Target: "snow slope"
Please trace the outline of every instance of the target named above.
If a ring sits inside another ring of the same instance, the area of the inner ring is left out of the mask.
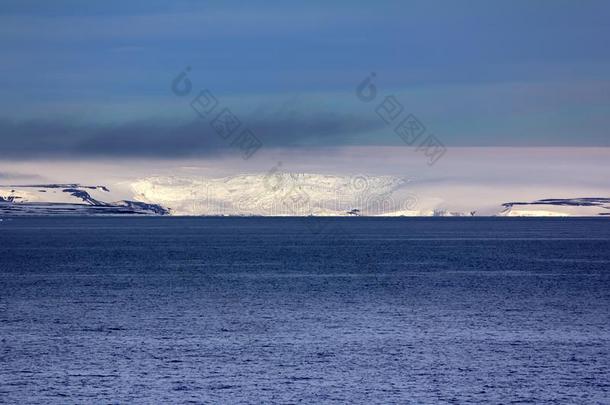
[[[111,190],[104,186],[89,186],[77,184],[36,184],[32,185],[16,185],[0,186],[0,214],[9,215],[166,215],[170,212],[159,205],[133,201],[123,200],[112,202],[105,202]]]
[[[454,211],[444,208],[447,202],[437,197],[428,196],[418,191],[408,179],[392,176],[340,175],[305,173],[291,173],[273,170],[267,173],[245,174],[219,178],[162,176],[142,178],[130,184],[136,201],[170,207],[173,215],[240,215],[285,216],[462,216],[475,215],[480,207],[475,205],[464,211]],[[610,213],[610,198],[574,198],[570,199],[547,199],[528,202],[509,202],[498,206],[496,215],[503,216],[596,216]]]
[[[571,199],[545,199],[528,202],[510,202],[502,205],[506,208],[498,215],[505,216],[589,216],[610,215],[610,198],[573,198]]]
[[[449,209],[451,201],[441,198],[443,189],[427,190],[417,189],[408,179],[392,176],[340,175],[271,171],[266,173],[238,175],[220,178],[160,176],[137,179],[128,183],[133,196],[112,202],[113,193],[105,186],[88,186],[75,183],[18,185],[0,186],[0,215],[168,215],[265,216],[474,216],[480,208],[475,200],[474,206],[462,205],[462,211]],[[591,198],[543,199],[529,202],[510,202],[499,205],[495,214],[501,216],[610,216],[610,198]]]
[[[409,215],[420,215],[415,196],[409,192],[407,179],[390,176],[347,176],[305,173],[270,172],[263,174],[245,174],[221,178],[151,177],[138,180],[131,185],[135,194],[134,198],[139,201],[158,204],[171,208],[173,213],[179,215],[270,215],[274,216],[303,215],[358,215],[392,215],[398,213]]]

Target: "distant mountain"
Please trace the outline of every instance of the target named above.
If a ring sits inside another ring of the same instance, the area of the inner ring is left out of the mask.
[[[124,200],[113,202],[103,202],[104,195],[110,191],[106,186],[88,186],[70,183],[72,184],[45,184],[0,186],[0,215],[14,216],[27,215],[169,215],[169,210],[159,205],[141,202]]]
[[[241,215],[284,216],[475,216],[481,207],[473,206],[465,210],[453,210],[445,208],[448,202],[435,197],[428,197],[414,192],[414,184],[404,178],[389,176],[370,176],[362,175],[350,176],[308,173],[290,173],[279,171],[272,171],[264,174],[244,174],[220,178],[190,177],[151,177],[138,180],[131,184],[135,200],[170,207],[174,215]],[[571,199],[546,199],[529,202],[510,202],[499,205],[495,215],[504,216],[588,216],[607,215],[610,211],[609,198],[575,198]]]
[[[467,210],[453,210],[446,208],[451,203],[437,197],[415,193],[413,183],[404,178],[392,176],[338,175],[273,171],[262,174],[244,174],[220,178],[190,177],[151,177],[139,179],[130,183],[131,193],[123,194],[118,201],[109,202],[110,188],[103,186],[93,186],[69,183],[0,186],[0,215],[178,215],[211,216],[475,216],[481,207],[466,205]],[[610,198],[589,197],[564,199],[554,198],[535,200],[530,202],[518,201],[499,204],[495,216],[610,216]],[[493,206],[492,211],[486,210],[487,215],[494,215]],[[438,193],[427,190],[428,194]]]
[[[150,177],[132,183],[135,199],[171,207],[172,213],[180,215],[250,215],[273,216],[302,216],[411,215],[423,215],[417,208],[416,197],[409,191],[407,179],[390,176],[348,176],[300,173],[273,172],[265,174],[246,174],[220,178]]]
[[[499,215],[504,216],[599,216],[597,215],[605,216],[610,215],[610,198],[594,197],[582,198],[560,199],[555,198],[538,200],[530,202],[510,202],[502,204],[505,208]]]

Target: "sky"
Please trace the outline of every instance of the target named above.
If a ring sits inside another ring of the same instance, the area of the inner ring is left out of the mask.
[[[313,1],[303,2],[247,1],[52,1],[4,0],[0,2],[0,116],[1,159],[211,158],[235,154],[234,138],[225,138],[210,123],[225,108],[240,121],[240,131],[248,129],[264,148],[304,149],[372,146],[404,146],[404,142],[394,131],[396,123],[411,114],[426,132],[447,147],[610,147],[610,2],[593,0],[405,1]],[[205,89],[218,103],[215,110],[203,118],[190,103]],[[357,88],[372,73],[376,99],[367,102]],[[380,112],[389,98],[401,114],[389,124]],[[186,94],[172,83],[184,71],[189,84]]]

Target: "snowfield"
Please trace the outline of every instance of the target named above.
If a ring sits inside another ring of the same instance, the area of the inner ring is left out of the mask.
[[[102,186],[89,186],[77,184],[43,184],[39,185],[18,185],[0,186],[0,214],[11,216],[34,215],[77,215],[81,216],[94,215],[168,215],[170,211],[156,204],[149,204],[138,201],[122,200],[111,202],[106,202],[111,195],[109,188]]]
[[[514,202],[502,204],[506,209],[499,213],[500,216],[524,216],[539,217],[543,216],[556,217],[581,216],[589,216],[610,215],[610,198],[576,198],[572,199],[544,199],[531,202]]]
[[[418,189],[412,181],[397,176],[337,175],[273,171],[265,173],[238,175],[218,178],[162,176],[140,178],[128,182],[128,192],[123,195],[111,192],[114,187],[81,185],[72,183],[19,185],[0,186],[0,215],[162,215],[201,216],[456,216],[492,215],[513,217],[518,216],[550,217],[571,216],[610,216],[610,198],[595,197],[533,200],[502,203],[483,212],[482,202],[472,199],[470,204],[461,204],[461,209],[453,210],[457,201],[441,197],[443,189]]]
[[[452,211],[445,208],[447,202],[434,196],[428,196],[415,191],[412,183],[408,179],[392,176],[371,176],[363,175],[345,176],[337,175],[272,171],[264,174],[245,174],[220,178],[159,176],[140,179],[131,184],[135,200],[170,208],[173,215],[203,215],[318,216],[475,216],[478,209],[477,205],[466,211]],[[528,202],[515,202],[502,204],[494,214],[501,216],[594,216],[610,214],[610,198],[578,198],[574,199],[551,199]]]
[[[171,208],[174,215],[214,215],[315,216],[382,215],[422,215],[421,211],[417,209],[417,198],[410,192],[408,180],[391,176],[347,176],[301,173],[289,173],[278,172],[263,174],[245,174],[222,178],[153,177],[139,180],[132,184],[135,199],[143,202],[159,204]]]

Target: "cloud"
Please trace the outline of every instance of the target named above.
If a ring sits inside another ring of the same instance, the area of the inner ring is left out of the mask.
[[[27,173],[13,172],[0,172],[0,179],[5,180],[5,179],[24,180],[30,180],[39,179],[43,178],[40,175]]]
[[[36,120],[22,121],[0,120],[0,140],[3,158],[110,157],[147,157],[172,158],[221,154],[232,150],[231,142],[234,137],[222,138],[210,124],[210,120],[202,119],[180,124],[152,119],[118,125],[84,124],[61,121]],[[293,112],[257,117],[238,117],[242,123],[233,136],[248,127],[266,147],[331,146],[338,146],[353,143],[353,138],[361,133],[377,129],[381,126],[379,120],[362,118],[348,114],[318,113],[307,115],[301,115]]]

